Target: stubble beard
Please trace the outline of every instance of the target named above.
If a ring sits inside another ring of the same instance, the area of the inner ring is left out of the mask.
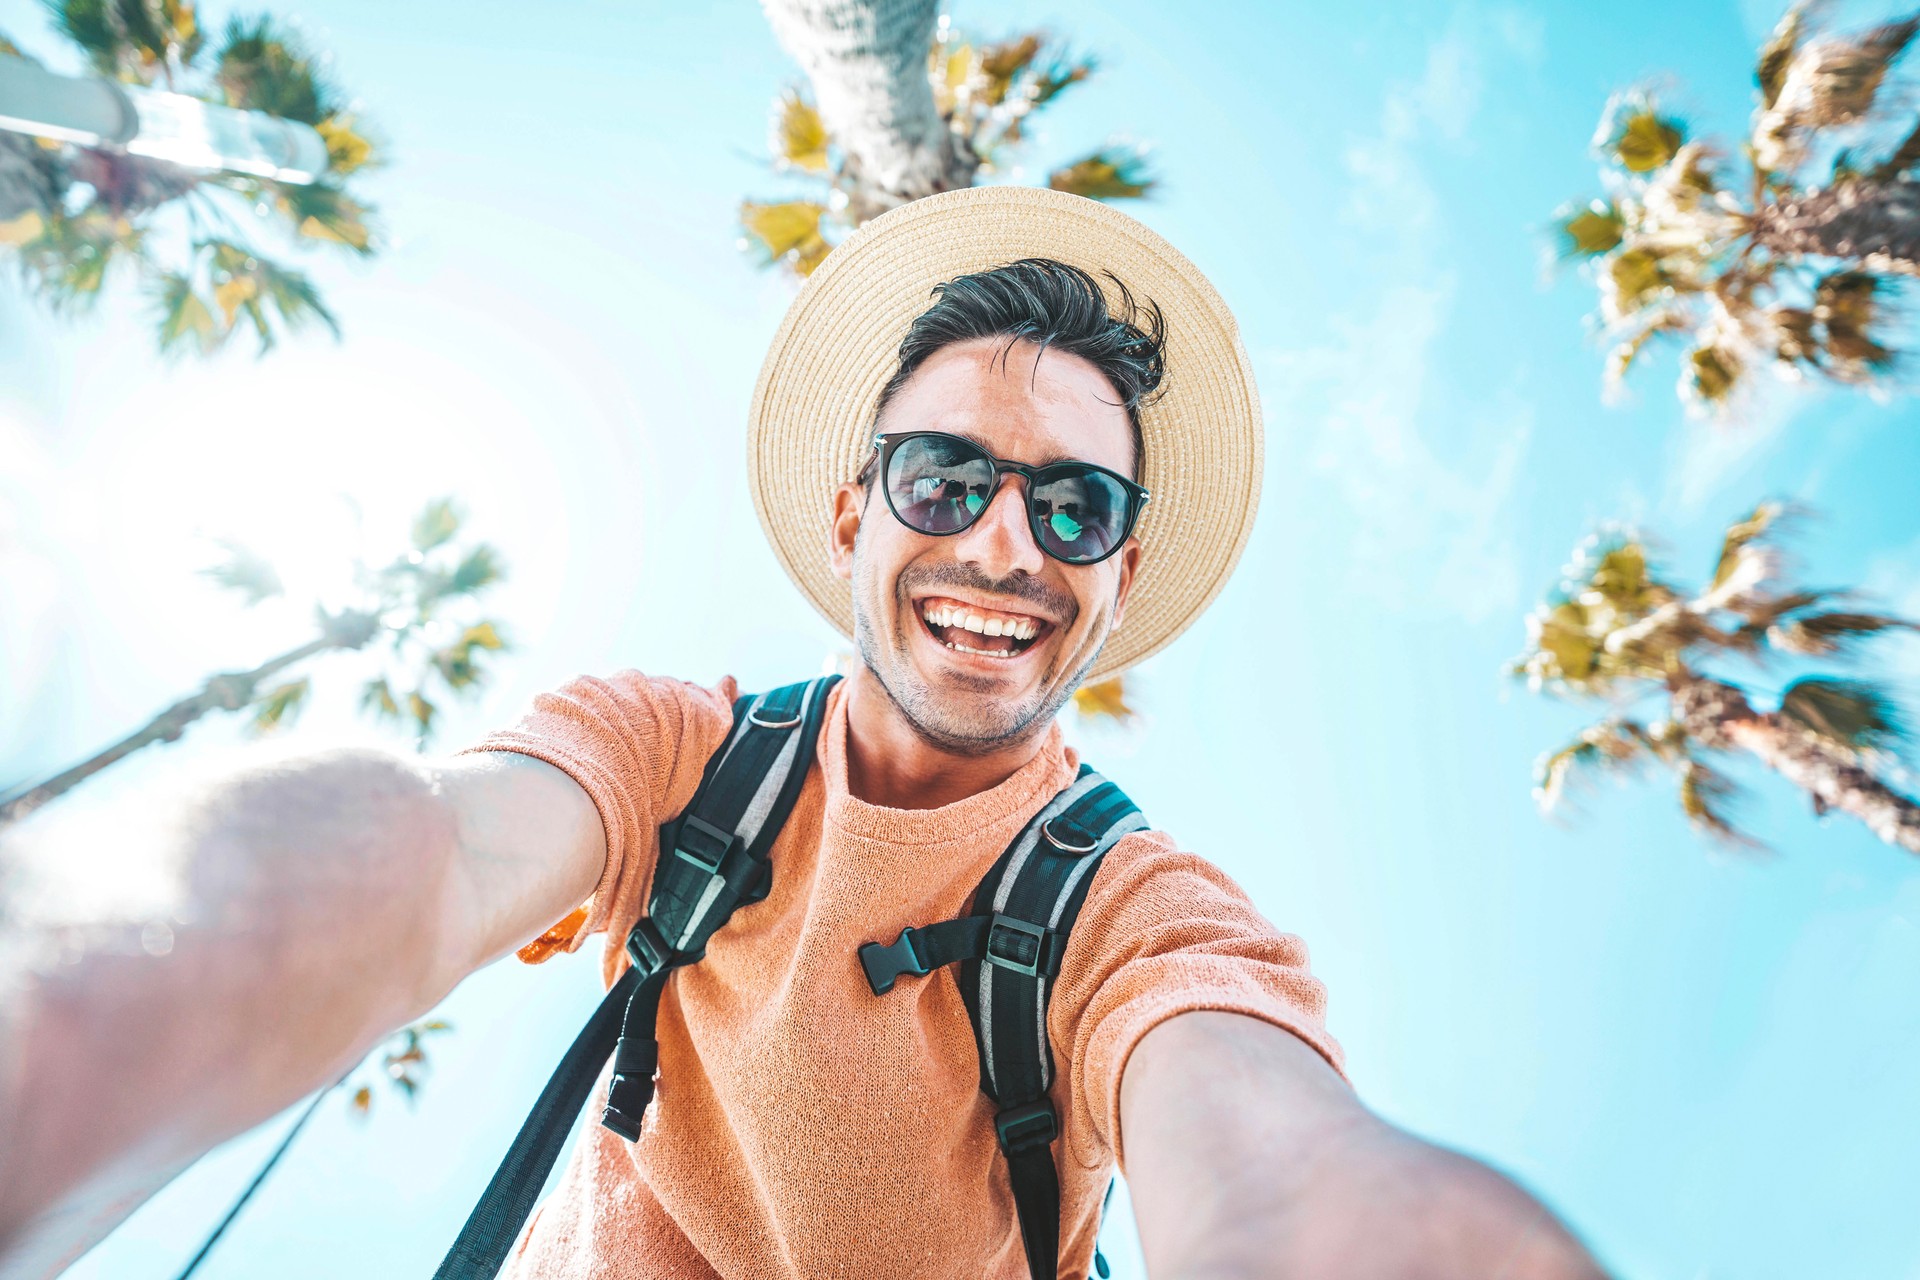
[[[1018,746],[1044,731],[1091,670],[1102,647],[1096,645],[1077,672],[1048,691],[1044,677],[1037,692],[1021,703],[1012,703],[992,692],[989,686],[970,696],[963,692],[941,694],[928,687],[913,665],[908,636],[896,634],[883,643],[872,622],[874,610],[860,606],[861,599],[878,604],[879,594],[856,540],[854,581],[857,585],[853,639],[861,660],[914,733],[930,746],[953,755],[977,757]],[[894,593],[901,627],[918,624],[905,590],[896,583]]]

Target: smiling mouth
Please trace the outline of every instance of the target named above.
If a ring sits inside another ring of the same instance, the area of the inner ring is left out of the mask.
[[[950,598],[935,596],[916,601],[914,609],[933,638],[950,650],[997,659],[1011,659],[1029,650],[1054,629],[1052,623],[1032,615],[989,609]]]

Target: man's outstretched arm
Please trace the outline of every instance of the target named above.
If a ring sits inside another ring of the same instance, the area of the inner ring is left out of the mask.
[[[1420,1141],[1374,1117],[1314,1050],[1283,1029],[1233,1013],[1193,1012],[1171,1018],[1144,1036],[1122,1076],[1121,1119],[1125,1166],[1148,1267],[1155,1280],[1269,1280],[1339,1276],[1351,1280],[1599,1280],[1605,1274],[1548,1210],[1510,1181],[1476,1161]]]
[[[200,1154],[339,1076],[390,1030],[430,1008],[467,974],[538,932],[591,893],[606,857],[601,823],[587,795],[560,770],[522,755],[484,754],[436,763],[355,750],[253,768],[203,788],[171,815],[131,814],[115,830],[113,864],[167,868],[173,882],[163,917],[171,938],[156,946],[151,917],[44,924],[11,918],[0,942],[0,1277],[53,1275]],[[96,851],[64,844],[57,826],[10,853],[23,880],[42,858],[84,868]]]

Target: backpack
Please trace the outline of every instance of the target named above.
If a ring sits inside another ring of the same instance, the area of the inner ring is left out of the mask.
[[[655,1029],[660,998],[674,969],[701,960],[708,941],[738,908],[765,899],[770,888],[769,850],[795,803],[811,764],[829,693],[838,675],[737,699],[730,738],[708,763],[696,794],[680,817],[664,825],[647,909],[624,944],[633,965],[613,986],[563,1057],[435,1275],[435,1280],[481,1280],[495,1276],[516,1240],[608,1056],[614,1065],[601,1124],[630,1141],[637,1140],[659,1060]],[[975,1033],[983,1092],[996,1104],[995,1131],[1004,1157],[1032,1280],[1056,1280],[1059,1248],[1059,1186],[1051,1148],[1060,1126],[1048,1094],[1055,1071],[1045,1025],[1049,991],[1097,867],[1111,844],[1148,824],[1120,789],[1082,763],[1077,778],[1039,810],[982,878],[969,916],[904,930],[893,942],[861,945],[858,958],[874,996],[884,998],[902,978],[925,976],[951,963]],[[1096,1247],[1095,1269],[1106,1278],[1107,1263]]]

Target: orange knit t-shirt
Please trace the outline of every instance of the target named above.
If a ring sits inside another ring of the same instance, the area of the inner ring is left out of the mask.
[[[536,1214],[504,1273],[519,1280],[780,1280],[957,1276],[1026,1280],[1025,1260],[967,1013],[950,968],[874,997],[856,956],[860,944],[965,913],[977,882],[1030,817],[1073,777],[1078,762],[1054,726],[1036,757],[999,786],[937,810],[896,810],[867,804],[847,792],[844,685],[831,698],[816,758],[791,816],[771,848],[771,895],[738,911],[712,939],[704,960],[675,974],[660,1005],[658,1091],[634,1145],[590,1121],[555,1192]],[[1126,836],[1104,857],[1070,940],[1048,1010],[1062,1135],[1054,1147],[1061,1183],[1061,1277],[1087,1277],[1108,1173],[1120,1156],[1119,1089],[1128,1054],[1150,1028],[1183,1011],[1225,1009],[1289,1029],[1339,1067],[1340,1049],[1323,1028],[1324,993],[1299,939],[1275,930],[1223,872],[1152,831]],[[603,819],[609,858],[592,900],[551,939],[571,949],[600,929],[621,940],[643,910],[660,824],[683,810],[731,724],[732,681],[713,689],[626,672],[609,679],[583,678],[539,699],[520,723],[475,748],[528,754],[562,768],[588,792]],[[622,947],[607,945],[603,970],[609,983],[626,967]]]

